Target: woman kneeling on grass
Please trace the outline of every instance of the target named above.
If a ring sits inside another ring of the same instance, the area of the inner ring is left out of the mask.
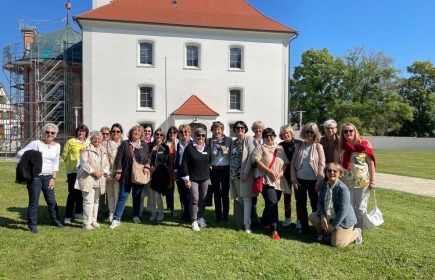
[[[77,180],[75,184],[75,189],[81,190],[83,198],[83,229],[90,230],[100,227],[97,221],[97,216],[98,212],[100,195],[105,193],[106,178],[110,173],[110,165],[107,156],[107,150],[101,144],[103,137],[102,133],[99,131],[92,131],[90,134],[91,143],[80,156],[80,169],[77,175]]]
[[[331,246],[336,247],[346,247],[349,243],[354,242],[357,244],[362,244],[362,232],[360,228],[353,228],[357,221],[354,210],[350,203],[350,194],[348,188],[339,178],[343,173],[343,169],[339,164],[333,163],[328,163],[324,169],[324,171],[329,181],[322,183],[318,200],[317,212],[310,213],[309,219],[316,229],[318,237],[318,241],[322,241],[322,234],[332,234],[331,239]]]

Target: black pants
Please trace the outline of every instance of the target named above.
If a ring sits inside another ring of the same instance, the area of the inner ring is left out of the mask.
[[[83,212],[83,199],[82,194],[80,190],[74,189],[75,182],[77,177],[77,173],[69,173],[71,174],[67,174],[68,192],[65,214],[65,218],[72,218],[74,209],[74,204],[75,206],[75,214],[82,214]]]
[[[297,191],[295,189],[295,197],[299,208],[300,214],[301,231],[305,233],[309,231],[308,214],[307,207],[307,192],[310,199],[311,208],[312,212],[317,212],[317,207],[318,195],[315,189],[316,180],[304,180],[298,178],[297,180],[300,185]]]
[[[263,185],[263,188],[262,195],[265,201],[265,206],[262,217],[262,224],[265,225],[269,224],[271,231],[277,231],[278,229],[278,204],[282,194],[282,191],[276,190],[273,186]]]
[[[175,182],[173,182],[172,185],[172,187],[167,189],[166,196],[166,201],[167,209],[171,211],[174,211],[174,194]]]
[[[48,207],[50,217],[53,223],[58,222],[58,209],[54,193],[54,189],[49,189],[49,183],[53,175],[41,175],[36,177],[30,182],[27,183],[27,187],[29,200],[28,211],[28,227],[31,229],[35,229],[37,226],[37,214],[39,203],[39,199],[41,191],[43,192],[44,198]]]
[[[228,218],[229,208],[229,198],[230,178],[229,180],[230,173],[230,169],[228,165],[220,169],[217,169],[213,167],[210,174],[210,178],[212,186],[214,198],[216,220],[222,220],[222,218]]]
[[[185,185],[185,183],[183,179],[182,178],[178,178],[177,182],[178,190],[183,209],[182,218],[191,220],[190,219],[191,217],[190,210],[190,191]]]

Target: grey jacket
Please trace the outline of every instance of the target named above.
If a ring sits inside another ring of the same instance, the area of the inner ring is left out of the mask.
[[[347,186],[340,180],[338,179],[337,185],[333,188],[332,198],[333,206],[335,213],[335,218],[333,219],[332,226],[337,229],[339,225],[346,229],[354,226],[357,222],[356,216],[353,208],[350,203],[350,193]],[[319,194],[317,216],[326,215],[325,207],[324,203],[327,190],[328,186],[328,182],[324,182],[321,186]]]

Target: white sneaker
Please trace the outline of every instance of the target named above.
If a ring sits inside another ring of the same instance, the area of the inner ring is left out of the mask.
[[[355,244],[359,244],[358,245],[362,243],[363,241],[362,230],[359,228],[355,228],[354,230],[356,234]]]
[[[138,216],[134,216],[136,217],[133,217],[133,222],[137,224],[141,224],[141,221]]]
[[[200,231],[200,226],[199,228],[198,223],[196,220],[194,223],[193,221],[191,228],[192,226],[192,230],[196,231]]]
[[[292,219],[290,218],[286,218],[284,222],[282,224],[283,227],[286,227],[290,225],[291,223],[292,225]]]
[[[83,229],[86,230],[92,230],[95,228],[91,225],[83,225]]]
[[[199,226],[202,227],[207,227],[207,225],[204,219],[205,218],[201,218],[198,222]]]
[[[157,213],[155,212],[153,212],[149,220],[149,221],[153,221],[156,220],[157,216]]]
[[[162,221],[164,218],[164,214],[163,213],[159,213],[157,217],[157,221]]]
[[[71,223],[71,218],[65,218],[64,221],[64,225],[70,225]]]
[[[113,220],[110,226],[109,227],[109,228],[114,229],[120,225],[120,221],[116,220]]]
[[[252,226],[248,225],[243,226],[245,227],[245,232],[249,234],[253,231],[251,231],[251,227]]]
[[[83,219],[83,214],[75,214],[75,218],[78,219]]]
[[[93,228],[99,228],[100,226],[101,225],[97,222],[93,222],[92,225]]]
[[[302,228],[301,225],[300,220],[297,220],[296,227],[296,229],[301,229]]]

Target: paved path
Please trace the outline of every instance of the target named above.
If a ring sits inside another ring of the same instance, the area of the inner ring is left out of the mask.
[[[396,190],[416,194],[435,197],[435,180],[426,179],[395,175],[380,173],[376,173],[376,181],[377,187],[382,188]]]

